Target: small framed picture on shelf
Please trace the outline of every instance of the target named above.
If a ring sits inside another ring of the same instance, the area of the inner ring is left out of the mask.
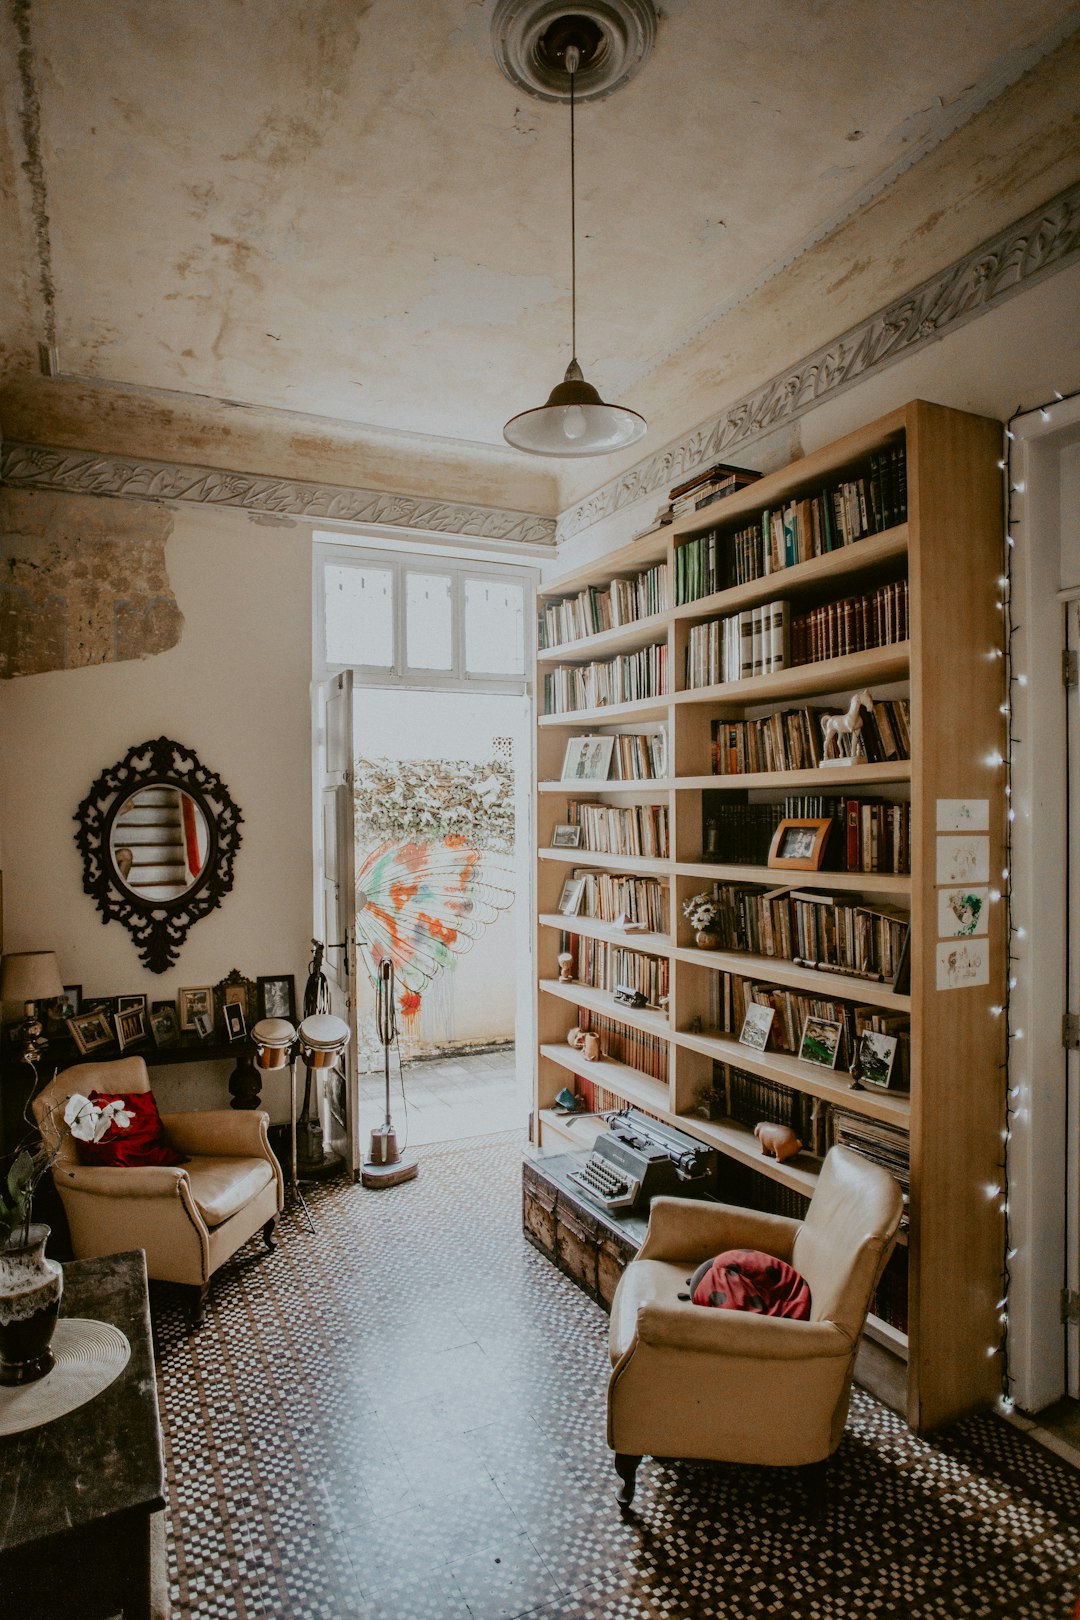
[[[574,916],[579,913],[583,898],[586,881],[584,877],[571,877],[566,880],[557,907],[558,913],[563,916]]]
[[[808,1016],[805,1020],[798,1054],[800,1060],[831,1069],[835,1068],[839,1053],[842,1033],[842,1022]]]
[[[551,847],[558,849],[577,849],[581,847],[582,833],[582,828],[580,824],[564,824],[555,825],[552,831],[551,840]]]
[[[179,1028],[175,1006],[171,1003],[165,1003],[155,1008],[149,1015],[150,1030],[156,1047],[161,1048],[176,1044],[179,1039]]]
[[[116,1012],[114,1022],[118,1042],[121,1052],[144,1040],[147,1034],[145,1009],[143,1005]],[[144,1004],[146,998],[141,998]]]
[[[739,1043],[760,1051],[766,1050],[775,1012],[774,1008],[752,1002],[747,1005],[743,1024],[738,1038]]]
[[[561,774],[561,780],[589,781],[593,782],[607,780],[615,741],[613,736],[590,735],[569,738]]]
[[[213,993],[211,986],[181,988],[178,993],[179,1024],[181,1031],[195,1031],[201,1034],[195,1021],[198,1015],[205,1015],[212,1025]]]
[[[107,1015],[99,1010],[80,1014],[67,1020],[68,1027],[81,1055],[87,1055],[114,1043],[115,1038],[113,1029]]]
[[[237,1002],[226,1002],[223,1007],[223,1015],[227,1039],[231,1042],[243,1039],[246,1034],[246,1029],[243,1008]]]
[[[296,1023],[295,990],[294,976],[290,975],[259,976],[257,980],[258,994],[258,1018],[277,1018]]]
[[[201,1040],[206,1041],[213,1035],[213,1022],[211,1014],[207,1011],[200,1011],[193,1014],[191,1027]]]
[[[894,1075],[898,1045],[898,1037],[865,1030],[860,1036],[858,1049],[859,1077],[862,1083],[882,1089],[889,1089],[894,1083]]]
[[[120,1013],[133,1010],[146,1010],[147,999],[145,994],[120,995],[116,999],[116,1012]]]
[[[63,1037],[67,1033],[67,1019],[77,1016],[80,1010],[82,989],[81,985],[64,985],[63,995],[49,1003],[46,1014],[46,1034],[51,1038]]]
[[[769,868],[816,871],[821,869],[833,821],[832,817],[819,818],[788,818],[780,822],[775,832],[769,852],[767,864]]]

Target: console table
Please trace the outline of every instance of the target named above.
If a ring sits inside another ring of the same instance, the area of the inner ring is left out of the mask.
[[[108,1388],[80,1408],[43,1426],[0,1438],[0,1589],[5,1613],[23,1620],[102,1620],[123,1611],[124,1620],[166,1620],[168,1609],[164,1564],[164,1474],[150,1329],[144,1256],[140,1251],[65,1264],[61,1314],[107,1321],[125,1333],[132,1351],[126,1367]]]

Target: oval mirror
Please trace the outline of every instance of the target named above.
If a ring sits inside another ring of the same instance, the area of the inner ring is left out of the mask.
[[[203,809],[190,793],[172,783],[156,782],[139,789],[122,803],[112,820],[110,831],[110,855],[116,875],[132,894],[158,903],[178,898],[190,892],[204,875],[210,852],[210,831]]]

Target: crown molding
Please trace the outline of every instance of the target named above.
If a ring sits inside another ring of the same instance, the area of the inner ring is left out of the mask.
[[[263,477],[218,469],[12,443],[6,443],[0,456],[0,481],[14,487],[162,502],[175,502],[236,509],[286,518],[368,525],[414,532],[456,535],[521,544],[554,546],[556,519],[523,512],[349,487]]]
[[[628,505],[674,483],[735,447],[753,442],[879,370],[934,341],[1044,277],[1080,259],[1080,187],[1077,183],[893,302],[693,430],[633,466],[561,514],[557,529],[560,544]]]

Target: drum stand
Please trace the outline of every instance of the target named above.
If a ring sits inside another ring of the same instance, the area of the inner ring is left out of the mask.
[[[314,1235],[315,1229],[311,1213],[301,1190],[298,1173],[297,1136],[297,1124],[296,1071],[297,1053],[294,1047],[289,1067],[290,1071],[290,1188],[295,1202],[302,1208],[308,1224],[309,1231]]]

